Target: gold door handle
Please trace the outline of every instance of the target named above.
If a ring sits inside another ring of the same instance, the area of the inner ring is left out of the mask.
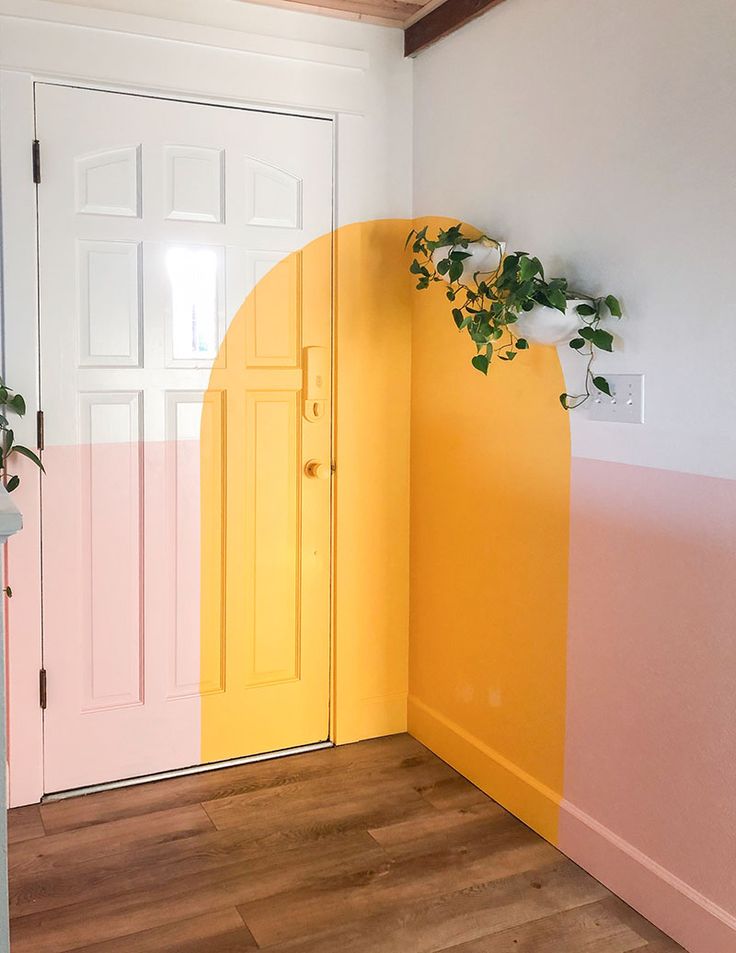
[[[304,467],[304,473],[308,478],[324,480],[329,479],[331,473],[331,469],[330,465],[314,460],[309,460]]]

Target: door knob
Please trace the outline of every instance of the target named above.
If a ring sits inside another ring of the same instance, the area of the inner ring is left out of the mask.
[[[331,469],[330,465],[314,460],[310,460],[305,464],[304,471],[306,476],[310,478],[324,480],[329,479],[331,473]]]

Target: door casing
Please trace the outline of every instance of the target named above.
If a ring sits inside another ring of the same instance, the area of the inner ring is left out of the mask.
[[[35,138],[35,87],[37,83],[75,87],[244,110],[301,116],[332,121],[333,131],[332,144],[333,160],[332,193],[334,234],[337,203],[337,134],[338,116],[332,112],[285,107],[267,107],[241,100],[228,100],[206,96],[194,96],[188,91],[162,91],[143,86],[122,86],[71,79],[67,77],[15,74],[9,77],[0,69],[0,94],[6,107],[0,119],[0,135],[23,136],[28,145],[29,165],[16,170],[18,189],[14,180],[12,202],[3,197],[3,226],[23,238],[16,247],[27,255],[16,275],[15,296],[25,295],[27,301],[33,301],[33,364],[38,388],[41,355],[39,344],[37,191],[30,174],[30,144]],[[43,645],[41,551],[42,491],[40,477],[29,467],[23,467],[24,497],[22,501],[25,530],[23,534],[24,566],[33,566],[34,606],[23,620],[24,626],[33,627],[33,637],[25,640],[23,667],[29,673],[43,669]],[[46,792],[43,780],[43,717],[36,692],[32,691],[16,697],[11,693],[9,704],[11,717],[30,729],[23,732],[25,747],[37,768],[32,779],[24,779],[23,793],[10,804],[39,802]],[[330,659],[329,696],[329,739],[334,742],[338,717],[336,691],[337,655],[335,617],[335,565],[336,561],[335,502],[337,481],[333,479],[331,489],[330,522],[330,595],[329,655]],[[332,378],[333,395],[337,394],[338,380],[335,341],[335,288],[337,272],[333,244],[332,255],[333,307],[330,314]],[[30,447],[35,445],[35,411],[43,409],[29,399],[29,413],[17,433]],[[337,401],[333,396],[330,423],[333,460],[336,456],[335,416]],[[17,353],[21,349],[5,330],[5,353]],[[43,146],[41,142],[41,175],[43,171]],[[27,340],[23,354],[28,359]],[[5,309],[10,311],[6,292]]]

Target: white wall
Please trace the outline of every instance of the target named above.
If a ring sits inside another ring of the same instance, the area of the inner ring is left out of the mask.
[[[732,286],[736,237],[736,5],[730,0],[703,0],[697,3],[645,0],[633,4],[607,0],[508,0],[415,59],[415,214],[454,215],[535,254],[588,290],[618,293],[625,309],[620,352],[599,362],[602,371],[646,374],[646,423],[642,426],[592,423],[584,413],[573,414],[573,455],[719,476],[736,477],[736,394],[732,370],[736,339]]]
[[[584,410],[570,413],[573,455],[569,498],[554,497],[543,469],[534,473],[535,506],[564,507],[570,530],[565,666],[564,789],[559,832],[559,847],[694,953],[727,953],[736,948],[736,903],[734,809],[736,720],[733,715],[736,536],[736,319],[733,301],[736,241],[736,7],[732,0],[637,0],[508,0],[415,59],[414,213],[454,216],[541,257],[551,273],[565,273],[576,287],[619,296],[625,309],[616,353],[599,358],[599,371],[646,374],[645,422],[641,425],[593,422]],[[560,348],[566,374],[580,380],[582,360],[567,348]],[[505,645],[509,631],[493,619],[481,635]],[[495,368],[486,383],[489,402],[498,399],[493,376],[518,372],[518,362],[510,368]],[[478,444],[495,439],[490,428],[473,436]],[[438,509],[454,505],[440,495],[431,502]],[[521,720],[513,726],[521,739],[529,729]],[[469,459],[464,471],[483,474]],[[484,561],[498,555],[491,542]]]

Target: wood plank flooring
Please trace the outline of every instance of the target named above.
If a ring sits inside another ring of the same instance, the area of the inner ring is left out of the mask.
[[[241,953],[262,949],[282,953],[682,953],[682,949],[409,736],[399,736],[15,810],[9,813],[11,953]]]

